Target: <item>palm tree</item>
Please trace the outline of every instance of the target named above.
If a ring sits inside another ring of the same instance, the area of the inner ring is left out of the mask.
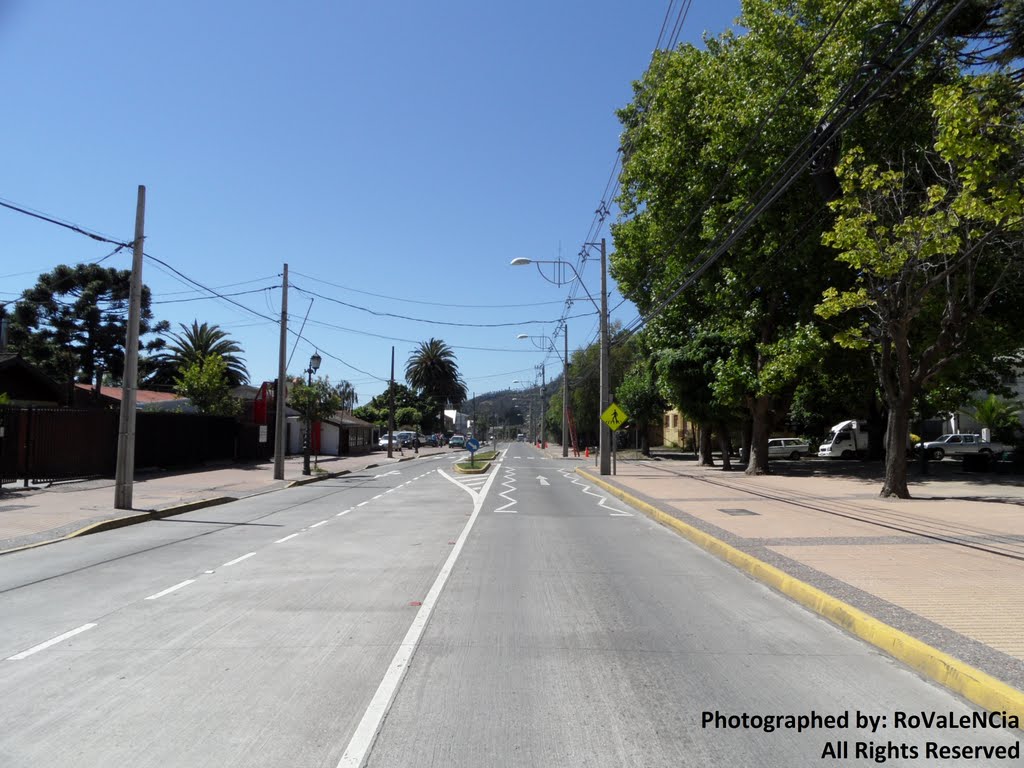
[[[179,323],[182,330],[180,334],[171,333],[169,345],[152,359],[155,370],[146,380],[146,384],[152,386],[172,386],[181,369],[212,355],[221,357],[226,365],[226,373],[229,386],[233,387],[248,383],[249,378],[244,359],[238,355],[242,350],[239,344],[228,337],[227,333],[215,325],[193,321],[191,327]]]
[[[1012,436],[1013,428],[1018,422],[1018,417],[1022,409],[1021,402],[1001,400],[994,394],[990,394],[987,398],[974,401],[975,408],[974,419],[984,427],[989,428],[995,437],[997,432],[1001,437]]]
[[[335,390],[340,398],[342,410],[351,413],[359,401],[358,396],[352,384],[348,380],[343,380],[335,386]]]
[[[441,403],[448,401],[456,408],[465,401],[468,393],[466,385],[460,376],[454,353],[451,348],[441,340],[432,338],[428,341],[420,343],[419,347],[412,353],[407,361],[405,375],[410,386],[423,392],[426,396],[434,399]]]

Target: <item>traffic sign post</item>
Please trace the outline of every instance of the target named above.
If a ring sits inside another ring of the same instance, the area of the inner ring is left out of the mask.
[[[601,415],[601,419],[610,428],[613,433],[623,426],[628,421],[628,414],[616,404],[612,403]],[[617,471],[616,450],[617,441],[614,433],[611,441],[612,465],[612,475],[615,475]]]
[[[466,443],[466,448],[470,451],[471,455],[471,466],[475,467],[475,452],[479,449],[480,445],[479,441],[475,438],[470,438]]]

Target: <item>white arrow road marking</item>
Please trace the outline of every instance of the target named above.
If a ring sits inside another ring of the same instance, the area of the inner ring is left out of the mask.
[[[542,486],[549,486],[550,484],[547,479],[543,476],[537,476],[537,478]]]

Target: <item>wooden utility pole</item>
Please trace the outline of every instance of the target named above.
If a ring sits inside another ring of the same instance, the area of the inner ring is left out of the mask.
[[[568,415],[569,403],[568,398],[569,394],[568,381],[569,370],[568,345],[568,330],[567,321],[563,324],[564,342],[563,371],[563,402],[562,425],[562,454],[563,458],[568,457],[568,446],[569,438]]]
[[[274,456],[274,480],[281,480],[285,478],[284,468],[286,432],[285,428],[286,386],[287,322],[288,276],[288,266],[286,262],[283,266],[283,275],[280,329],[278,374],[275,389],[275,433]]]
[[[145,186],[139,185],[138,190],[132,270],[131,275],[124,372],[122,384],[116,466],[115,471],[115,509],[132,509],[135,456],[135,442],[138,360],[141,312],[143,253],[145,202]]]
[[[393,458],[393,447],[395,423],[395,416],[394,393],[395,384],[394,379],[394,354],[395,356],[394,346],[392,346],[391,355],[391,372],[389,388],[389,409],[388,458]]]

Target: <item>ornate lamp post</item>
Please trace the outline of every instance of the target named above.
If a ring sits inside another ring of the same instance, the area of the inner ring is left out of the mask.
[[[307,476],[311,474],[310,461],[311,436],[312,424],[312,400],[309,400],[306,416],[306,425],[304,443],[304,448],[303,467],[302,474]],[[309,366],[304,372],[308,374],[308,386],[311,388],[313,374],[317,372],[321,364],[322,359],[316,351],[309,361]]]
[[[586,246],[600,245],[601,281],[600,304],[591,296],[575,267],[571,263],[561,260],[535,260],[521,257],[512,260],[510,265],[517,266],[531,264],[537,264],[542,276],[551,283],[561,286],[569,282],[573,279],[578,280],[587,297],[598,311],[600,319],[600,393],[599,414],[603,414],[610,403],[610,373],[607,292],[607,269],[606,242],[603,237],[599,243],[587,243]],[[610,428],[599,420],[599,439],[600,475],[611,475]],[[552,277],[548,278],[540,269],[541,264],[556,265]],[[573,278],[566,279],[565,270],[567,268],[572,272]]]

